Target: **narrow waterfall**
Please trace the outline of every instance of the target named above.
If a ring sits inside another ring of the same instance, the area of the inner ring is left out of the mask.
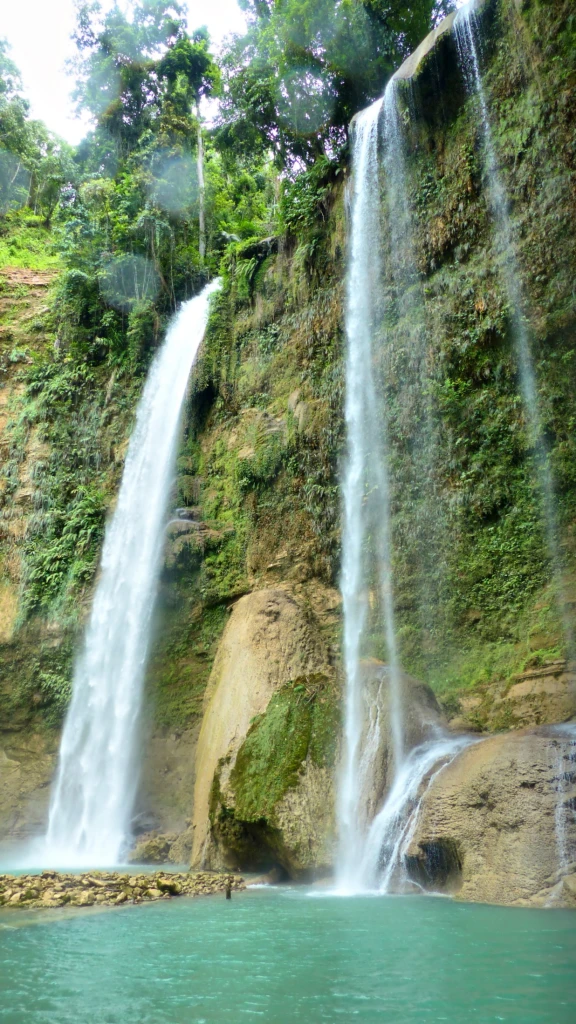
[[[393,313],[387,317],[386,340],[387,363],[386,376],[394,381],[395,405],[401,412],[390,423],[390,448],[402,449],[401,478],[395,481],[395,486],[403,491],[404,499],[408,493],[417,510],[417,528],[412,535],[419,577],[416,613],[422,635],[432,641],[444,579],[438,553],[447,547],[445,505],[438,492],[443,471],[438,461],[441,447],[439,414],[432,386],[435,370],[430,354],[430,341],[423,285],[418,267],[415,220],[407,155],[408,136],[404,119],[407,107],[410,112],[417,101],[410,81],[399,82],[394,76],[388,83],[384,95],[382,126],[382,167],[384,180],[387,260],[383,275],[392,288]],[[421,655],[423,663],[430,652],[423,649]]]
[[[555,810],[555,835],[559,869],[561,875],[572,874],[576,866],[576,847],[570,845],[569,836],[571,831],[570,826],[576,819],[576,811],[574,793],[574,784],[576,780],[576,723],[571,722],[553,727],[554,740],[553,744],[556,754],[556,775],[555,779],[557,795]]]
[[[430,485],[435,429],[426,389],[424,305],[414,258],[410,204],[407,189],[403,133],[397,105],[396,84],[392,78],[382,99],[356,117],[354,124],[353,173],[346,323],[348,345],[346,419],[348,435],[348,461],[343,486],[344,518],[342,582],[346,684],[344,759],[338,805],[340,845],[336,880],[340,892],[353,892],[377,888],[386,892],[402,858],[405,837],[416,822],[419,790],[429,776],[451,760],[469,741],[446,736],[439,728],[430,740],[410,753],[405,750],[402,690],[394,618],[387,424],[385,401],[377,389],[378,338],[390,353],[395,346],[379,326],[385,312],[381,298],[384,257],[389,257],[401,319],[405,314],[416,327],[406,370],[412,383],[417,382],[420,408],[411,410],[414,439],[413,489],[421,491],[423,507],[433,506],[424,493]],[[379,582],[388,664],[389,695],[369,694],[362,665],[363,647],[367,630],[369,589],[376,576]],[[389,794],[376,816],[370,806],[377,757],[382,755],[383,705],[388,707],[389,735],[392,746],[393,772],[388,774]],[[384,178],[388,229],[383,250],[380,171]]]
[[[525,411],[530,441],[533,447],[540,491],[548,551],[555,578],[558,602],[569,656],[574,658],[574,642],[573,627],[566,610],[567,605],[562,578],[562,565],[556,495],[548,448],[542,425],[537,384],[531,349],[531,342],[526,303],[520,270],[517,259],[514,232],[506,190],[499,168],[492,132],[489,111],[480,68],[481,42],[480,28],[474,0],[457,12],[454,27],[459,57],[469,92],[477,97],[484,150],[484,166],[494,227],[494,238],[502,280],[510,307],[512,332],[518,366],[520,387]]]
[[[106,866],[116,864],[126,848],[138,777],[136,745],[152,613],[161,561],[166,511],[183,404],[190,371],[205,331],[211,294],[219,285],[214,281],[197,297],[184,304],[169,328],[166,339],[152,366],[137,411],[136,423],[129,447],[116,509],[106,531],[99,577],[83,648],[75,670],[72,699],[62,734],[58,771],[53,789],[43,859],[58,866]]]
[[[403,757],[401,691],[394,619],[393,586],[391,563],[390,504],[385,415],[377,392],[374,341],[379,328],[380,245],[379,122],[383,104],[381,99],[355,118],[353,133],[353,172],[350,211],[351,223],[348,264],[346,323],[347,344],[345,417],[347,430],[348,453],[343,482],[343,507],[344,513],[341,587],[343,598],[346,689],[344,716],[344,753],[338,804],[339,838],[337,884],[340,891],[355,891],[366,832],[366,788],[371,775],[373,756],[379,747],[380,721],[378,714],[367,723],[363,695],[362,661],[369,609],[370,586],[373,580],[378,589],[383,614],[390,682],[391,729],[394,761],[397,768]]]
[[[423,796],[423,788],[428,789],[441,771],[450,764],[459,753],[474,741],[468,736],[451,736],[438,729],[437,735],[429,741],[413,749],[405,759],[396,776],[382,808],[373,821],[368,832],[358,873],[365,890],[388,892],[393,885],[396,889],[407,881],[404,868],[405,856],[414,833]]]

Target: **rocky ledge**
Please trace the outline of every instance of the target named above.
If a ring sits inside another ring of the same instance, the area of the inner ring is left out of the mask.
[[[211,895],[231,889],[240,890],[246,888],[244,879],[236,875],[207,872],[189,873],[168,873],[126,874],[96,871],[80,874],[68,874],[52,871],[45,871],[39,875],[0,875],[0,907],[29,909],[33,908],[44,909],[68,906],[75,907],[85,907],[94,905],[115,906],[129,902],[138,903],[183,896]]]

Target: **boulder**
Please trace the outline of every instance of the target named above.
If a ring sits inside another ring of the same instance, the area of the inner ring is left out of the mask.
[[[168,862],[172,843],[176,836],[170,836],[154,834],[141,837],[128,856],[128,863],[145,864],[162,864]]]
[[[405,860],[409,876],[427,889],[448,891],[465,900],[517,905],[576,905],[573,879],[576,866],[576,727],[540,728],[490,737],[467,748],[433,780],[423,796],[420,813]]]
[[[329,862],[333,827],[333,773],[318,754],[311,753],[311,718],[330,708],[326,690],[335,679],[320,628],[310,612],[305,612],[292,595],[282,589],[265,589],[245,596],[236,602],[222,638],[207,688],[205,710],[196,753],[192,863],[196,867],[236,866],[265,869],[279,863],[292,875],[300,875]],[[287,728],[280,741],[275,730]]]

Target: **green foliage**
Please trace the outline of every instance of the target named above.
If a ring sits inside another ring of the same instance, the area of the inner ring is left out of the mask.
[[[222,144],[239,151],[272,150],[279,167],[312,164],[318,157],[336,155],[346,143],[348,125],[354,113],[381,94],[390,75],[428,31],[433,20],[446,13],[452,4],[427,0],[409,4],[387,0],[345,0],[337,5],[327,0],[244,0],[242,5],[248,14],[248,32],[230,43],[223,63],[224,89],[219,136]]]
[[[325,221],[329,213],[332,191],[330,187],[330,172],[333,168],[329,161],[323,159],[317,161],[309,171],[299,174],[293,181],[284,183],[281,208],[283,220],[286,229],[296,236],[309,229],[315,227],[319,220]],[[340,169],[334,168],[336,174]]]
[[[210,94],[218,80],[218,72],[208,52],[208,37],[203,29],[188,38],[184,5],[174,0],[132,0],[126,13],[116,5],[105,14],[99,3],[79,3],[75,39],[78,50],[75,66],[77,77],[76,96],[79,108],[88,111],[115,144],[117,153],[124,157],[139,144],[145,133],[158,127],[155,123],[159,119],[161,132],[172,131],[187,138],[192,132],[193,125],[190,119],[190,103]]]
[[[70,675],[59,672],[42,670],[38,672],[36,682],[38,687],[38,691],[44,710],[45,717],[50,724],[59,726],[65,715],[71,698],[72,688]]]
[[[48,225],[59,202],[61,189],[74,175],[71,147],[48,131],[43,124],[29,119],[29,104],[21,95],[22,84],[18,70],[7,55],[8,44],[0,39],[0,219],[9,212],[25,206],[42,217]]]
[[[58,597],[63,598],[66,590],[73,592],[92,580],[103,534],[106,509],[103,493],[79,487],[70,497],[67,502],[62,494],[60,504],[37,516],[32,525],[30,542],[27,547],[24,577],[25,592],[24,605],[27,612],[40,608],[48,608]]]
[[[42,218],[37,217],[27,209],[8,213],[0,224],[0,267],[8,266],[36,270],[57,270],[61,265],[60,256],[54,243],[54,236],[45,226]]]
[[[237,478],[241,493],[269,486],[275,478],[285,463],[288,455],[285,437],[278,431],[269,432],[262,420],[256,420],[250,426],[245,435],[245,442],[250,448],[252,454],[237,461]]]

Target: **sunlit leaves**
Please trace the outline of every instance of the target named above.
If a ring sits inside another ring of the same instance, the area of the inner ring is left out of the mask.
[[[244,0],[242,6],[250,16],[247,34],[231,43],[224,61],[224,83],[220,137],[223,143],[245,152],[259,143],[273,151],[279,166],[296,167],[313,162],[320,156],[336,157],[347,142],[347,126],[354,113],[381,94],[390,75],[427,32],[436,18],[452,6],[450,0],[421,0],[410,5],[401,0],[267,0]]]

